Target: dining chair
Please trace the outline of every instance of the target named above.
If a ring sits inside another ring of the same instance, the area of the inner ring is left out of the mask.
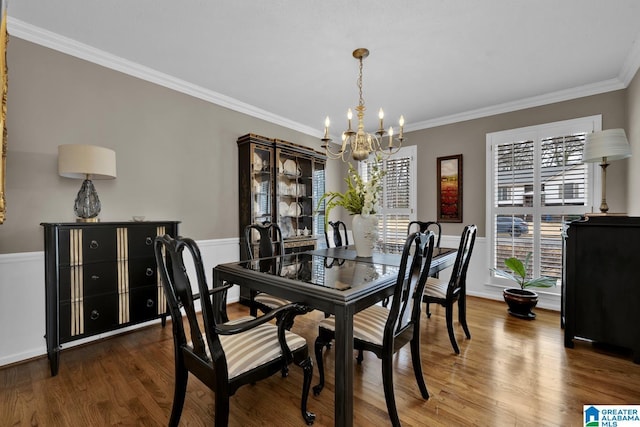
[[[347,230],[345,223],[341,221],[329,221],[330,230],[328,232],[325,228],[325,235],[326,243],[328,248],[345,246],[349,245]],[[343,241],[342,236],[344,236],[344,244]],[[330,236],[330,232],[331,234],[331,239]],[[332,245],[331,240],[333,243]]]
[[[251,260],[258,258],[265,258],[284,255],[284,246],[280,227],[274,223],[256,223],[245,226],[245,232],[246,252]],[[290,301],[266,293],[250,290],[250,314],[256,317],[258,308],[265,313],[291,303]],[[260,268],[266,270],[276,269],[275,273],[280,274],[282,265],[278,260],[265,260],[260,264]],[[257,234],[257,238],[253,237]]]
[[[463,230],[455,262],[449,280],[432,277],[428,278],[426,284],[422,301],[426,303],[426,309],[427,317],[430,318],[431,314],[429,304],[435,303],[445,307],[445,312],[447,328],[451,343],[456,354],[460,353],[453,329],[453,307],[456,301],[458,302],[458,317],[467,338],[471,338],[466,319],[466,283],[467,271],[474,245],[477,229],[476,225],[466,225]]]
[[[436,248],[440,248],[442,228],[440,223],[435,221],[420,221],[416,220],[410,222],[407,229],[407,233],[408,235],[415,231],[426,232],[428,229],[434,232],[436,240],[435,245]]]
[[[192,239],[179,237],[174,239],[167,235],[155,237],[154,252],[173,325],[175,372],[174,395],[169,426],[178,426],[185,400],[189,372],[195,376],[215,393],[215,426],[228,426],[230,397],[243,385],[255,383],[283,370],[288,371],[288,364],[295,363],[303,369],[303,382],[300,408],[304,421],[311,426],[316,416],[306,409],[313,370],[313,365],[305,338],[284,329],[283,322],[277,326],[267,322],[279,315],[290,318],[308,312],[307,307],[299,304],[288,304],[257,318],[250,316],[229,321],[226,311],[226,293],[233,284],[226,284],[212,289],[208,287],[201,256],[198,246]],[[182,255],[186,248],[193,261],[199,294],[193,294],[189,275]],[[199,298],[204,334],[201,328],[194,303]],[[185,321],[189,326],[185,332]]]
[[[417,232],[407,237],[404,245],[397,279],[394,290],[390,309],[376,304],[354,314],[353,322],[354,349],[372,351],[382,362],[382,375],[385,398],[389,416],[394,426],[400,426],[395,400],[393,382],[393,355],[408,342],[410,343],[412,360],[414,372],[422,397],[427,400],[429,396],[422,372],[420,349],[420,326],[421,298],[430,267],[434,243],[434,233],[429,231],[425,233]],[[328,348],[335,335],[335,316],[319,321],[319,333],[315,343],[315,354],[319,372],[320,381],[313,389],[315,396],[323,390],[325,380],[322,353],[324,347]],[[359,354],[358,363],[362,360]],[[413,248],[414,256],[410,256]]]

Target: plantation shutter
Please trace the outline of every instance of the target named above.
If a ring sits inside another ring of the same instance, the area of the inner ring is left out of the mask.
[[[415,219],[416,193],[416,186],[417,174],[415,156],[416,158],[416,146],[403,148],[397,153],[386,159],[382,159],[382,166],[386,173],[383,179],[383,189],[379,209],[376,214],[378,218],[378,246],[382,249],[389,252],[401,252],[407,236],[407,229],[409,222]],[[361,171],[365,180],[372,165],[371,161],[367,161],[365,171]]]
[[[600,127],[600,115],[587,118],[495,133],[486,136],[490,156],[487,169],[491,188],[490,197],[487,201],[488,215],[487,233],[490,244],[490,265],[495,268],[504,268],[504,259],[514,256],[524,260],[528,253],[532,252],[532,262],[529,266],[527,278],[543,275],[561,280],[562,274],[562,236],[564,224],[588,212],[593,184],[590,166],[582,162],[582,153],[586,134]],[[560,293],[560,287],[549,288],[549,292]]]

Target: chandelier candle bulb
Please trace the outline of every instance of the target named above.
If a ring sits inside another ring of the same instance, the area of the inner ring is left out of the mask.
[[[399,121],[399,125],[400,127],[399,138],[401,142],[403,138],[403,128],[405,120],[404,119],[403,115],[401,115]]]
[[[384,129],[384,113],[382,108],[379,109],[379,127],[374,133],[370,133],[365,130],[364,123],[365,108],[362,90],[363,59],[369,55],[369,51],[364,48],[360,48],[353,51],[352,56],[359,61],[359,74],[357,84],[359,95],[359,101],[355,109],[357,113],[357,131],[353,131],[351,122],[353,115],[352,110],[348,109],[347,115],[348,121],[348,129],[342,133],[342,144],[339,150],[333,151],[329,143],[331,142],[328,130],[329,125],[328,120],[325,124],[325,134],[322,147],[329,159],[340,159],[345,162],[349,161],[344,156],[350,154],[353,160],[360,161],[366,160],[372,153],[378,155],[389,156],[398,152],[401,148],[403,140],[403,131],[404,119],[401,115],[400,122],[400,137],[395,139],[400,142],[397,146],[394,144],[392,131],[390,127],[388,150],[383,147],[383,137],[387,134]]]
[[[329,129],[330,124],[330,120],[328,116],[327,116],[325,120],[325,130],[324,139],[328,139]]]

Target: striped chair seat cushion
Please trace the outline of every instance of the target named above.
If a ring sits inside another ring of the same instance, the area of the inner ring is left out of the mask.
[[[389,315],[389,309],[375,305],[355,314],[353,319],[354,325],[354,338],[364,341],[379,345],[383,344],[384,329]],[[335,332],[335,317],[331,316],[324,319],[319,322],[319,327]]]
[[[448,284],[448,280],[443,280],[438,278],[428,277],[425,288],[424,293],[425,294],[431,297],[446,299],[447,295]]]
[[[224,351],[227,363],[228,373],[228,378],[231,379],[282,356],[282,351],[277,336],[277,327],[271,323],[266,323],[248,331],[232,335],[218,335]],[[289,331],[285,331],[285,335],[287,343],[292,352],[306,345],[306,340],[300,336]],[[225,324],[235,324],[254,319],[254,317],[248,316],[238,319],[233,319]],[[207,355],[211,357],[209,349],[207,346]]]
[[[290,303],[288,300],[281,298],[265,293],[260,293],[255,296],[254,300],[259,303],[263,305],[272,309],[276,309],[282,306],[286,305]]]

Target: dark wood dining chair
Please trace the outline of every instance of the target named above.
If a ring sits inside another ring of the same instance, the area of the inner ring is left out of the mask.
[[[296,315],[308,312],[307,307],[299,304],[286,305],[257,318],[250,316],[229,321],[226,312],[226,293],[231,283],[209,290],[200,252],[195,242],[188,238],[172,238],[168,235],[156,237],[154,244],[154,252],[173,325],[175,372],[174,396],[169,426],[178,426],[184,404],[189,373],[194,375],[215,393],[215,426],[228,426],[230,397],[244,384],[253,384],[274,374],[294,362],[303,369],[304,375],[300,408],[304,421],[309,425],[314,422],[315,415],[307,410],[307,402],[313,371],[313,365],[305,338],[284,329],[283,323],[277,326],[267,322],[279,315],[292,318]],[[199,294],[192,294],[191,281],[184,264],[183,253],[186,248],[190,254],[194,265]],[[194,303],[199,298],[204,329],[203,335]],[[189,327],[185,332],[183,312]]]
[[[433,231],[435,235],[436,240],[435,245],[436,248],[440,248],[442,229],[441,224],[435,221],[420,221],[416,220],[410,222],[407,229],[407,233],[408,235],[414,232],[419,231],[424,233],[428,230]]]
[[[466,283],[467,271],[474,245],[477,229],[476,225],[468,225],[464,228],[461,238],[455,262],[449,280],[444,280],[439,278],[429,277],[424,290],[423,300],[426,304],[426,309],[427,317],[430,318],[431,314],[429,304],[435,303],[445,307],[445,312],[447,328],[450,340],[454,350],[458,355],[460,351],[455,336],[453,326],[453,308],[455,303],[458,302],[458,318],[467,338],[471,338],[466,319]]]
[[[325,229],[325,235],[326,243],[328,248],[345,246],[349,245],[347,230],[345,223],[341,221],[328,221],[330,228],[329,230]],[[343,235],[344,237],[344,243],[343,240]]]
[[[274,223],[256,223],[245,226],[245,232],[246,252],[251,260],[258,258],[265,258],[284,255],[284,246],[280,227]],[[266,293],[250,290],[250,314],[256,317],[258,308],[265,313],[291,303],[290,301]],[[279,260],[265,260],[261,263],[260,268],[266,270],[276,269],[275,273],[280,275],[282,264]],[[252,236],[257,233],[257,239]]]
[[[363,350],[372,352],[382,360],[382,375],[385,398],[389,416],[394,427],[400,425],[395,400],[393,381],[393,354],[409,342],[410,344],[414,372],[422,397],[427,400],[429,396],[422,372],[420,349],[420,335],[419,331],[421,307],[421,298],[430,267],[434,243],[434,234],[430,231],[425,234],[418,232],[407,237],[404,245],[397,279],[390,308],[374,305],[354,315],[353,321],[354,349],[359,350],[360,355]],[[335,335],[335,316],[319,321],[319,334],[315,342],[315,353],[321,382],[313,388],[315,396],[319,394],[324,386],[324,368],[322,353],[324,347],[328,348]],[[411,257],[412,247],[417,255]],[[362,360],[359,354],[358,363]]]

